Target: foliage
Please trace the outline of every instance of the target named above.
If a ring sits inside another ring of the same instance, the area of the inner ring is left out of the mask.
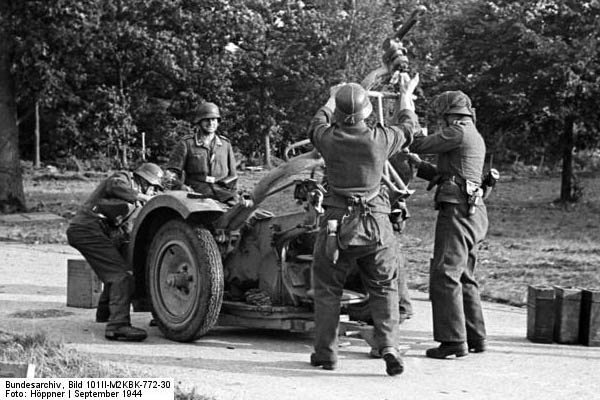
[[[265,135],[271,135],[273,147],[279,149],[303,136],[307,120],[325,98],[328,86],[342,79],[358,79],[379,62],[379,46],[391,26],[388,20],[390,8],[383,2],[360,1],[351,9],[342,2],[316,2],[213,0],[203,2],[135,0],[96,2],[85,0],[62,0],[56,3],[32,0],[14,4],[12,26],[18,43],[13,69],[18,86],[20,113],[23,118],[23,155],[31,154],[31,110],[36,100],[42,105],[43,154],[87,158],[100,155],[113,156],[123,144],[139,148],[141,132],[145,132],[150,158],[162,160],[177,138],[191,132],[190,113],[203,99],[220,104],[225,117],[221,126],[246,156],[263,151],[260,144]]]
[[[600,86],[600,65],[598,57],[600,28],[600,3],[596,1],[546,0],[523,2],[508,0],[479,1],[464,8],[462,13],[450,16],[447,22],[447,37],[442,48],[441,56],[448,60],[448,69],[454,71],[456,85],[469,93],[477,106],[479,121],[493,150],[505,157],[516,153],[532,161],[543,155],[556,160],[563,154],[559,136],[571,123],[576,122],[575,148],[597,147],[599,122],[598,113]]]
[[[268,134],[273,150],[279,153],[288,143],[303,139],[307,120],[326,99],[328,87],[341,81],[359,81],[381,62],[381,44],[418,4],[427,6],[427,14],[404,40],[413,71],[422,75],[417,110],[427,124],[427,104],[435,94],[448,89],[462,89],[473,98],[488,147],[499,159],[556,162],[564,146],[560,138],[567,122],[573,120],[576,150],[598,148],[598,59],[599,1],[539,0],[528,2],[509,0],[461,0],[447,3],[430,0],[333,0],[248,0],[167,1],[139,0],[62,0],[55,2],[30,0],[13,3],[9,23],[16,44],[13,68],[18,98],[23,157],[32,156],[32,110],[36,100],[42,105],[42,155],[46,160],[74,155],[80,158],[116,158],[122,144],[130,147],[134,160],[141,156],[141,133],[146,137],[146,156],[152,161],[163,162],[176,139],[193,131],[190,114],[203,99],[218,103],[224,115],[221,130],[245,156],[259,157],[265,152],[263,141]]]

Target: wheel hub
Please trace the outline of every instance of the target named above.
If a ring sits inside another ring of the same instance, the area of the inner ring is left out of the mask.
[[[186,264],[181,270],[174,273],[170,273],[167,275],[166,282],[167,286],[175,289],[180,290],[187,294],[189,293],[190,288],[190,284],[193,280],[193,276],[188,273],[188,267]]]

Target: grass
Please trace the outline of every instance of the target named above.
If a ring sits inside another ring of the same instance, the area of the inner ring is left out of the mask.
[[[583,200],[576,204],[561,206],[554,203],[560,192],[560,175],[532,175],[507,169],[493,194],[487,201],[490,224],[488,235],[481,248],[477,273],[483,297],[490,300],[521,306],[526,302],[527,285],[544,284],[590,288],[600,288],[600,187],[600,179],[592,174],[582,174],[581,181],[585,189]],[[0,237],[4,240],[17,240],[30,243],[66,243],[66,224],[100,179],[58,179],[47,176],[37,176],[28,174],[24,181],[28,206],[31,210],[55,213],[67,218],[65,222],[30,226],[0,225]],[[399,238],[399,246],[406,255],[410,288],[422,290],[428,289],[428,267],[433,248],[433,232],[436,215],[432,201],[433,193],[425,191],[425,182],[417,180],[410,185],[416,191],[408,201],[412,216],[405,231]],[[267,200],[262,207],[276,213],[288,212],[297,207],[293,200],[293,188],[289,188]],[[242,172],[239,187],[249,191],[266,172]]]
[[[35,376],[39,378],[66,378],[70,377],[93,378],[116,377],[134,377],[132,371],[111,363],[95,361],[88,356],[81,355],[74,350],[66,348],[63,344],[49,340],[44,333],[28,334],[15,334],[0,330],[0,360],[7,362],[15,362],[35,364]]]
[[[16,334],[0,330],[0,361],[35,364],[35,378],[143,378],[148,376],[140,376],[139,371],[133,371],[118,364],[106,362],[97,361],[87,355],[83,355],[72,349],[68,349],[60,342],[49,340],[44,333],[26,334]],[[175,400],[213,400],[215,397],[209,397],[196,393],[195,390],[188,391],[176,385],[174,390],[175,394]]]

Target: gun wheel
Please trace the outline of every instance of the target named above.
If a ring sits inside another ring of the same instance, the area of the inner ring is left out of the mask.
[[[207,333],[217,321],[223,299],[223,270],[221,257],[214,239],[208,230],[204,228],[191,226],[180,220],[172,220],[161,227],[152,241],[147,263],[147,284],[154,317],[161,332],[168,338],[176,341],[187,342],[195,340]]]

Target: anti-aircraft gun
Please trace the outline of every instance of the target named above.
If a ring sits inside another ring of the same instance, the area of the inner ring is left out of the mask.
[[[170,339],[183,342],[196,340],[216,325],[236,326],[294,331],[308,331],[314,326],[311,275],[312,251],[322,212],[321,203],[325,189],[316,178],[316,173],[323,165],[323,160],[314,150],[290,160],[267,174],[257,183],[249,197],[230,207],[213,199],[182,191],[169,191],[154,197],[144,206],[135,221],[127,251],[134,273],[136,284],[134,311],[151,311],[160,331]],[[362,83],[377,101],[380,121],[384,123],[383,100],[399,98],[396,93],[371,90],[383,81],[383,87],[393,86],[406,64],[402,59],[395,70],[385,65],[369,74]],[[259,207],[268,197],[294,185],[294,200],[302,204],[302,210],[276,215]],[[344,290],[342,304],[346,310],[367,310],[368,297],[359,291],[349,287]],[[411,194],[392,167],[388,164],[385,182],[389,188],[405,197]],[[413,27],[423,10],[417,9],[386,45],[397,43]],[[310,171],[310,177],[297,178],[302,171]],[[291,147],[306,145],[304,140]]]

